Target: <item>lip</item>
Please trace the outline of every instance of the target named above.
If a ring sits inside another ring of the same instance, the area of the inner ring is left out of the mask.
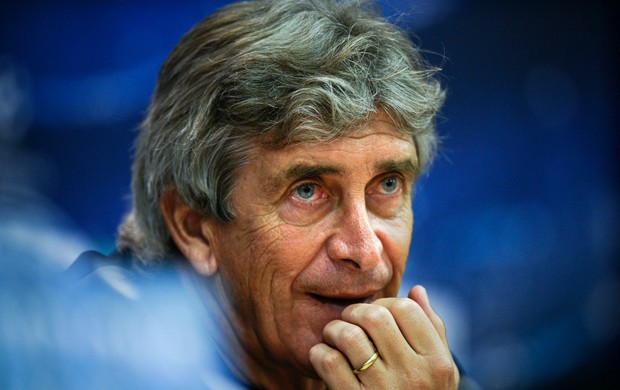
[[[342,307],[343,308],[350,305],[358,303],[369,303],[373,301],[375,294],[351,295],[328,296],[315,293],[307,293],[313,300],[327,305],[334,306]]]

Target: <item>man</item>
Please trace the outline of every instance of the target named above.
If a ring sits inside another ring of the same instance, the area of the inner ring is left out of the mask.
[[[173,262],[209,311],[221,357],[231,372],[243,385],[261,388],[457,388],[460,375],[448,347],[444,327],[421,286],[412,287],[407,298],[396,298],[407,259],[413,224],[411,204],[414,183],[433,158],[437,142],[433,121],[445,94],[405,32],[381,19],[374,5],[361,2],[275,0],[233,4],[213,13],[184,36],[162,66],[154,96],[138,139],[133,174],[133,208],[119,228],[119,252],[147,272],[157,264]]]

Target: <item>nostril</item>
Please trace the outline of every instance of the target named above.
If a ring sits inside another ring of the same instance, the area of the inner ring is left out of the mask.
[[[343,259],[343,260],[347,265],[351,265],[353,268],[360,269],[361,267],[359,263],[351,259]]]

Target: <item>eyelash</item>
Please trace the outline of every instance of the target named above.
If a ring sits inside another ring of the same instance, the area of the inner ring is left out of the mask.
[[[394,174],[389,174],[380,178],[376,183],[380,188],[382,193],[386,195],[393,195],[404,189],[404,182],[400,175]],[[321,185],[314,182],[302,182],[294,187],[291,191],[290,195],[305,202],[311,201],[314,196],[316,191],[321,191]],[[383,183],[389,179],[396,180],[396,187],[393,192],[384,191],[382,187]],[[303,187],[312,187],[313,191],[310,198],[305,198],[301,196],[299,192]],[[325,197],[324,193],[321,197]]]

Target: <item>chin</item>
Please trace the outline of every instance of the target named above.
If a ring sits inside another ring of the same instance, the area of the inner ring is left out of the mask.
[[[287,339],[282,340],[282,344],[290,348],[285,347],[279,355],[286,365],[290,366],[302,376],[314,379],[320,379],[313,367],[310,361],[309,354],[310,349],[315,345],[323,342],[322,332],[324,327],[327,323],[315,324],[311,328],[306,321],[304,328],[297,327],[298,331],[288,335]],[[294,349],[289,347],[294,345]]]

